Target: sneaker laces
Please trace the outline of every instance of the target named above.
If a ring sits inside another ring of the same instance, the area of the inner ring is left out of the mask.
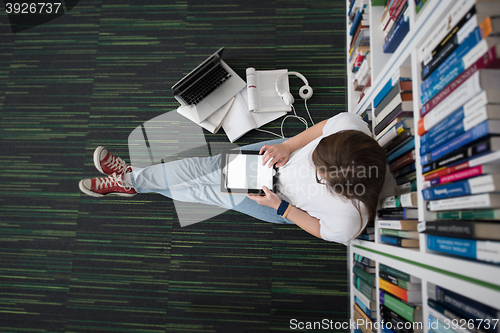
[[[129,165],[128,167],[127,163],[120,158],[113,155],[109,153],[109,159],[105,162],[103,163],[106,165],[110,168],[114,170],[115,169],[119,170],[119,173],[125,173],[128,169]]]
[[[123,188],[128,191],[131,189],[131,186],[126,185],[123,181],[122,176],[122,174],[118,175],[116,173],[112,173],[114,174],[110,175],[106,178],[97,178],[96,181],[96,190],[102,189],[105,188],[110,188],[116,186]]]

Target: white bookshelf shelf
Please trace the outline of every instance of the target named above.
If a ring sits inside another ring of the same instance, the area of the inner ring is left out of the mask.
[[[428,316],[427,295],[427,283],[435,284],[500,310],[500,265],[487,263],[436,252],[427,249],[427,235],[419,234],[420,248],[401,248],[381,242],[377,226],[375,225],[375,241],[354,240],[349,247],[348,266],[349,264],[351,295],[353,291],[352,279],[353,253],[359,254],[376,261],[376,290],[378,296],[378,268],[380,263],[396,268],[422,280],[424,333],[428,333],[427,320]],[[418,50],[436,26],[445,20],[455,4],[457,0],[428,0],[423,8],[416,14],[414,0],[408,0],[409,12],[410,30],[393,54],[383,54],[384,35],[380,23],[384,7],[369,5],[371,78],[371,87],[366,91],[362,100],[358,103],[360,93],[353,90],[352,82],[353,74],[348,70],[348,112],[361,114],[368,109],[373,110],[372,101],[399,67],[411,67],[412,73],[414,124],[415,130],[420,117],[420,110],[422,106],[420,102],[421,69]],[[416,154],[416,163],[419,221],[428,221],[431,214],[427,211],[421,192],[423,180],[419,154]],[[415,134],[415,151],[420,151],[420,137]],[[353,318],[353,297],[351,297],[351,318]],[[347,56],[349,51],[349,41],[347,37]],[[346,27],[349,32],[350,26],[348,22]],[[377,310],[379,301],[377,296]]]

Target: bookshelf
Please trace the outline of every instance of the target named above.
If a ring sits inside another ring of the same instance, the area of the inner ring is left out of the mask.
[[[428,325],[429,306],[427,302],[427,284],[436,284],[496,309],[500,309],[500,265],[467,259],[433,251],[427,248],[427,235],[422,233],[418,235],[420,247],[416,248],[403,248],[382,243],[379,229],[375,223],[375,241],[369,241],[354,239],[349,247],[348,267],[349,267],[351,295],[355,288],[352,282],[353,274],[353,255],[357,254],[375,261],[375,281],[377,309],[380,302],[379,295],[378,273],[380,264],[390,266],[421,279],[422,287],[422,312],[424,333],[430,332]],[[420,97],[421,75],[421,67],[418,50],[439,23],[443,22],[456,4],[457,0],[428,0],[417,14],[416,1],[408,0],[407,18],[411,28],[394,53],[383,53],[385,36],[380,23],[385,6],[372,6],[372,0],[367,1],[366,11],[369,16],[370,44],[370,65],[371,87],[365,88],[363,97],[352,85],[355,74],[348,70],[347,77],[347,96],[348,112],[360,115],[371,113],[371,120],[375,119],[373,100],[381,91],[386,83],[390,81],[396,69],[402,67],[410,67],[412,75],[413,101],[413,119],[415,130],[420,119],[420,110],[422,106]],[[422,191],[424,181],[419,153],[415,153],[415,157],[417,193],[418,197],[418,221],[429,221],[430,215],[426,208],[426,202],[423,198]],[[349,32],[351,28],[351,22],[347,19],[347,56],[349,69],[350,45]],[[420,152],[420,136],[415,133],[415,152]],[[354,318],[354,299],[350,296],[351,318]],[[347,0],[346,14],[350,9],[350,4]],[[376,322],[382,319],[378,310]],[[378,328],[379,333],[384,329]]]

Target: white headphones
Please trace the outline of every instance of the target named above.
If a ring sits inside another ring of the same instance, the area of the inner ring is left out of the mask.
[[[303,81],[305,85],[301,87],[299,91],[299,95],[302,99],[307,100],[312,97],[313,93],[313,89],[309,85],[307,79],[301,74],[297,72],[288,72],[283,74],[277,78],[275,84],[275,88],[277,93],[282,99],[285,104],[291,106],[295,101],[293,96],[289,91],[284,92],[280,92],[278,88],[278,83],[280,79],[286,76],[290,75],[294,75],[298,77]]]

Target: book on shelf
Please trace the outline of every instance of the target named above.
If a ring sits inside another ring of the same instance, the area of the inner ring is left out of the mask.
[[[487,120],[483,122],[455,138],[425,154],[421,155],[421,164],[425,165],[444,157],[445,157],[462,148],[489,135],[496,135],[500,134],[500,120]]]
[[[406,231],[400,230],[388,229],[380,228],[379,231],[380,234],[386,236],[390,236],[403,238],[410,239],[419,239],[419,232],[417,231]]]
[[[500,312],[499,310],[475,300],[430,282],[427,282],[427,295],[429,299],[434,301],[466,319],[471,319],[475,321],[479,328],[483,329],[490,332],[498,332],[500,329],[498,326],[491,325],[491,323],[497,321],[500,316]],[[489,328],[486,328],[486,320],[487,318],[490,322]]]
[[[413,129],[414,122],[412,117],[408,117],[404,118],[398,118],[394,120],[381,132],[376,136],[376,140],[378,141],[381,146],[385,146],[394,139],[398,135],[404,131],[409,129]]]
[[[453,6],[447,13],[446,17],[439,21],[432,31],[417,50],[417,55],[420,62],[432,56],[432,50],[455,28],[462,18],[466,15],[476,2],[476,0],[459,0],[454,2]]]
[[[418,222],[417,220],[386,220],[378,219],[376,222],[377,227],[387,229],[399,230],[408,231],[416,231]]]
[[[419,246],[419,240],[417,239],[407,239],[405,238],[386,235],[381,235],[380,239],[382,243],[385,243],[400,247],[414,248],[418,248]]]
[[[354,266],[353,269],[353,273],[354,275],[362,280],[367,283],[370,287],[374,287],[375,275],[367,272],[363,270],[358,267]]]
[[[431,74],[421,86],[421,98],[422,104],[426,103],[430,100],[440,91],[473,64],[479,61],[484,61],[485,58],[491,59],[485,66],[485,68],[498,68],[500,64],[498,57],[500,54],[500,38],[489,37],[481,41],[470,50],[467,54],[460,58],[459,57],[455,63],[452,63],[448,66],[440,65],[443,67],[442,71]],[[488,56],[484,57],[482,56],[488,51]],[[471,38],[476,34],[471,34]]]
[[[396,171],[410,164],[415,162],[415,150],[411,150],[411,151],[398,158],[398,159],[389,164],[389,166],[390,172],[394,173]]]
[[[372,319],[367,316],[359,307],[357,304],[354,304],[354,319],[356,322],[357,327],[364,333],[372,333],[374,327]]]
[[[377,125],[395,109],[398,105],[402,105],[402,109],[405,111],[413,111],[413,104],[412,93],[409,92],[396,95],[392,100],[390,100],[382,109],[379,105],[379,113],[375,117],[375,124]],[[382,105],[383,101],[381,104]]]
[[[480,70],[473,74],[465,80],[464,85],[459,85],[460,81],[455,85],[451,84],[438,93],[430,102],[423,106],[420,112],[422,118],[418,121],[418,134],[423,135],[447,117],[455,112],[459,112],[463,105],[464,116],[472,112],[481,106],[489,103],[494,104],[500,103],[500,98],[498,94],[500,90],[500,70]]]
[[[387,6],[382,15],[381,27],[386,39],[391,33],[394,29],[395,26],[399,20],[404,11],[407,7],[407,0],[397,0],[393,1],[387,2]]]
[[[414,172],[411,172],[402,176],[395,178],[397,186],[398,185],[399,185],[412,181],[416,179],[416,171],[412,171]]]
[[[416,191],[417,187],[416,186],[416,182],[414,179],[413,181],[407,182],[400,185],[394,187],[394,195],[400,195]]]
[[[399,146],[395,148],[391,151],[387,153],[387,161],[388,163],[392,163],[406,154],[410,153],[410,152],[414,151],[415,147],[415,141],[413,137],[409,137],[408,139]]]
[[[375,134],[377,135],[382,132],[383,129],[396,119],[400,117],[409,117],[413,116],[413,102],[403,102],[394,109],[385,117],[375,124],[374,129]]]
[[[421,279],[416,277],[412,275],[381,263],[379,265],[379,271],[388,273],[397,278],[411,283],[415,283],[416,284],[421,283]]]
[[[380,317],[383,321],[386,326],[391,326],[395,333],[419,333],[423,332],[423,326],[419,323],[414,324],[401,316],[384,305],[380,305]]]
[[[470,209],[479,209],[500,208],[500,193],[482,193],[484,194],[479,194],[460,197],[444,199],[428,201],[427,204],[427,209],[431,211],[443,211],[447,210]]]
[[[423,188],[435,186],[467,179],[474,177],[490,174],[500,174],[500,165],[496,164],[492,165],[489,165],[480,165],[465,169],[441,176],[441,177],[428,180],[423,182]],[[439,171],[444,171],[443,169]],[[467,164],[469,163],[465,162]]]
[[[462,316],[449,309],[436,301],[429,298],[427,300],[428,307],[429,305],[429,310],[431,310],[436,311],[445,316],[451,320],[456,320],[454,321],[458,323],[463,322],[461,323],[466,322],[468,321]],[[472,324],[472,327],[469,326],[468,329],[473,333],[486,333],[483,329],[479,328],[477,322],[473,321],[469,321],[469,324]],[[433,312],[431,311],[431,313],[435,313]]]
[[[479,93],[452,113],[443,118],[444,114],[437,117],[432,113],[428,115],[429,120],[425,126],[426,133],[421,134],[421,144],[428,144],[431,140],[434,141],[438,140],[443,136],[447,134],[444,132],[450,129],[454,125],[461,122],[467,130],[482,121],[488,119],[497,119],[499,106],[495,102],[500,99],[500,98],[492,98],[491,94],[500,93],[500,90],[488,90]],[[474,118],[477,118],[481,120],[472,121]],[[499,82],[500,80],[500,71],[499,74]]]
[[[363,303],[365,308],[371,310],[369,311],[376,312],[377,310],[377,304],[376,302],[369,299],[357,289],[355,288],[353,288],[353,296],[357,297],[359,300],[359,301]]]
[[[404,7],[397,22],[388,35],[383,46],[383,53],[394,53],[401,43],[409,31],[410,27],[408,11],[410,11],[406,5],[406,10]]]
[[[421,283],[419,282],[408,282],[405,280],[397,277],[389,273],[380,270],[379,273],[379,277],[403,289],[410,291],[421,291]]]
[[[379,298],[379,303],[385,306],[389,309],[395,312],[402,317],[407,320],[411,322],[422,322],[422,306],[420,305],[412,304],[399,299],[384,291],[380,289]]]
[[[370,267],[366,266],[359,262],[354,261],[353,263],[353,267],[355,266],[368,273],[375,273],[375,267]]]
[[[496,192],[500,192],[500,174],[494,174],[490,175],[484,175],[450,183],[429,188],[423,189],[422,193],[424,200],[437,200],[439,199],[456,197],[482,193]]]
[[[401,131],[398,134],[395,130],[394,132],[395,134],[389,136],[388,134],[387,138],[387,142],[386,140],[379,140],[378,142],[381,147],[383,147],[386,154],[404,142],[408,142],[406,141],[410,139],[415,137],[413,130],[413,128],[409,128]]]
[[[414,291],[409,291],[397,286],[386,280],[379,278],[378,280],[379,284],[379,288],[391,294],[404,301],[412,303],[422,303],[422,294],[420,290]]]
[[[423,167],[422,170],[425,180],[429,177],[436,177],[466,168],[483,164],[495,164],[499,161],[500,155],[500,140],[496,137],[491,137],[470,146],[467,146],[450,155],[431,163]]]
[[[397,170],[393,172],[393,175],[395,179],[398,179],[405,176],[410,174],[414,172],[416,172],[416,167],[415,163],[412,163],[408,165]]]
[[[497,45],[492,47],[482,56],[471,65],[466,67],[467,69],[462,72],[454,79],[443,88],[438,90],[433,90],[432,93],[425,93],[421,95],[421,99],[422,105],[433,101],[434,98],[441,99],[450,92],[454,90],[458,87],[474,73],[481,69],[496,68],[500,67],[500,61],[498,57],[499,53],[500,45]]]
[[[367,257],[354,253],[353,256],[354,261],[359,262],[369,267],[374,267],[376,266],[376,262],[374,260],[370,259]]]
[[[354,296],[354,302],[366,316],[373,320],[376,320],[377,316],[377,311],[373,311],[367,307],[366,307],[364,303],[360,301],[360,299],[356,296]]]
[[[474,5],[457,24],[455,28],[451,30],[448,34],[431,52],[427,58],[421,61],[421,78],[423,82],[434,70],[438,66],[454,51],[475,28],[478,27],[475,7]]]
[[[400,195],[387,197],[388,198],[383,199],[382,204],[382,208],[398,208],[402,207],[407,208],[414,208],[418,207],[418,193],[416,192],[413,192],[409,193]]]
[[[456,210],[450,211],[436,212],[432,213],[430,219],[431,221],[440,220],[487,220],[496,221],[500,220],[500,209],[483,209],[479,210]]]
[[[414,208],[388,208],[384,209],[381,209],[377,211],[377,216],[382,219],[401,220],[407,220],[418,219],[418,209]]]
[[[419,222],[417,228],[420,233],[424,233],[429,235],[440,236],[455,238],[482,239],[480,240],[500,240],[500,224],[493,222],[460,221],[448,221],[427,221]]]
[[[374,115],[377,116],[384,110],[386,106],[394,100],[399,95],[399,102],[397,102],[393,105],[391,110],[395,108],[395,106],[403,101],[413,101],[412,90],[412,81],[401,81],[397,82],[374,110]]]
[[[427,235],[427,248],[431,250],[440,252],[456,256],[458,256],[476,260],[498,264],[500,263],[500,242],[496,241],[468,239],[429,235]]]
[[[370,300],[372,301],[376,299],[376,289],[372,287],[363,280],[358,277],[354,275],[353,276],[353,284],[356,289],[357,289]]]
[[[369,241],[373,241],[375,240],[375,236],[374,234],[362,233],[356,238],[359,239]]]
[[[396,84],[401,84],[401,90],[412,90],[411,84],[406,84],[403,86],[403,81],[411,81],[412,78],[411,67],[400,67],[392,74],[391,79],[386,82],[378,94],[374,97],[372,106],[376,108],[387,95]]]
[[[480,25],[480,31],[483,38],[484,38],[491,34],[498,35],[500,30],[500,18],[498,17],[487,17]]]

